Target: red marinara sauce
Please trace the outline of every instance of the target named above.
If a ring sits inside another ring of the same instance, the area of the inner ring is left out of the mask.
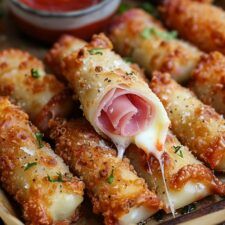
[[[56,12],[67,12],[75,10],[79,10],[87,8],[97,4],[103,0],[19,0],[23,3],[27,5],[32,8],[36,9],[49,11]]]
[[[12,4],[9,5],[10,12],[17,25],[21,28],[22,31],[35,39],[46,42],[51,43],[57,40],[62,34],[70,34],[87,40],[94,34],[104,31],[110,23],[111,18],[116,11],[121,1],[122,0],[19,0],[15,1],[8,1]],[[91,9],[88,11],[83,9]],[[100,7],[93,7],[98,6]]]

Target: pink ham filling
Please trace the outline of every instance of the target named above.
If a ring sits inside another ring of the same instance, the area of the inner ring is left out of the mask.
[[[135,94],[130,93],[129,91],[117,88],[112,90],[105,96],[101,102],[98,110],[97,121],[98,124],[102,129],[104,131],[119,135],[126,136],[132,136],[136,134],[143,129],[148,125],[151,119],[151,104],[148,103],[140,97]]]

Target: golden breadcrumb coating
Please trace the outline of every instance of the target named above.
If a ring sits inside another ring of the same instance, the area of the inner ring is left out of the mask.
[[[187,147],[183,146],[173,134],[169,131],[165,145],[164,164],[165,178],[170,198],[173,199],[174,209],[178,209],[212,194],[219,194],[224,195],[225,187],[214,175],[210,169],[205,166],[198,160],[194,157]],[[164,202],[164,209],[167,213],[170,211],[169,204],[162,178],[159,162],[152,156],[148,159],[142,150],[133,145],[127,149],[126,154],[131,161],[132,164],[140,176],[144,178],[151,189],[156,191],[157,196]]]
[[[179,82],[184,82],[189,79],[193,69],[196,65],[202,53],[193,46],[181,40],[176,39],[174,32],[170,33],[164,28],[160,22],[146,12],[140,9],[132,9],[116,17],[112,22],[110,30],[110,37],[116,49],[121,55],[125,56],[138,63],[150,74],[155,70],[171,73],[173,78]]]
[[[41,134],[29,121],[27,115],[18,108],[10,103],[7,98],[0,97],[0,104],[0,181],[5,190],[13,196],[23,209],[23,214],[27,224],[38,225],[69,224],[75,215],[75,211],[82,201],[83,190],[84,186],[82,182],[77,178],[72,176],[68,168],[61,159],[53,152],[48,144],[42,141]],[[63,213],[61,207],[65,207]]]
[[[55,74],[62,80],[64,81],[66,79],[62,76],[64,64],[63,59],[70,55],[71,54],[75,51],[77,51],[83,47],[88,43],[71,35],[63,35],[53,46],[47,53],[45,57],[45,61],[46,63]],[[139,71],[141,77],[142,76],[144,80],[145,79],[146,79],[144,72],[137,64],[131,63],[130,64],[130,65],[134,70]]]
[[[210,105],[219,113],[225,115],[225,59],[224,55],[218,52],[213,52],[208,55],[204,55],[201,59],[199,64],[193,73],[191,82],[190,82],[189,86],[203,103]]]
[[[51,138],[56,141],[56,153],[61,156],[74,172],[82,178],[86,186],[88,195],[89,195],[92,201],[95,214],[96,213],[102,213],[105,219],[105,224],[110,225],[117,224],[119,218],[128,213],[131,208],[139,206],[143,206],[154,212],[160,208],[160,202],[154,193],[148,190],[147,186],[143,179],[138,177],[132,166],[129,164],[129,160],[125,158],[122,160],[116,156],[116,151],[111,148],[105,141],[100,138],[86,120],[82,119],[67,121],[60,120],[52,122]]]
[[[88,43],[82,40],[69,35],[63,35],[53,46],[50,51],[46,54],[45,59],[46,64],[50,67],[55,74],[62,80],[66,80],[65,79],[62,75],[63,61],[64,58],[69,55],[74,51],[78,50]]]
[[[219,51],[225,54],[225,12],[221,8],[205,3],[201,3],[196,1],[184,0],[166,0],[164,5],[162,6],[161,11],[165,22],[167,26],[178,31],[180,36],[196,45],[201,49],[207,52],[214,51]]]
[[[44,67],[41,61],[32,56],[28,53],[15,49],[8,49],[0,52],[0,94],[4,96],[9,96],[12,101],[23,108],[29,115],[31,119],[36,125],[43,130],[47,129],[46,117],[53,118],[59,115],[68,115],[72,108],[72,100],[66,89],[64,85],[57,80],[53,75],[47,75],[44,70]]]
[[[195,96],[190,90],[179,85],[176,81],[172,80],[169,74],[163,74],[156,71],[150,85],[151,89],[155,92],[162,102],[166,110],[171,121],[172,130],[181,142],[186,145],[201,159],[208,163],[212,169],[221,170],[225,170],[225,121],[222,116],[215,112],[215,110],[209,106],[205,105],[199,100]]]

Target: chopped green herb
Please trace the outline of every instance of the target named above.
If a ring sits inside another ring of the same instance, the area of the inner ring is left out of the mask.
[[[31,163],[27,163],[24,167],[24,171],[26,171],[32,167],[37,165],[37,162],[33,162]]]
[[[123,58],[125,62],[129,63],[133,63],[133,59],[130,57],[125,57]]]
[[[156,28],[152,28],[154,27],[150,28],[145,28],[141,33],[141,37],[145,38],[143,39],[148,39],[152,37],[152,36],[156,36],[162,38],[164,40],[171,40],[177,37],[177,32],[175,31],[167,32],[161,31]]]
[[[186,206],[183,208],[182,207],[181,214],[187,214],[195,210],[196,210],[196,206],[193,202],[192,204],[190,204]]]
[[[121,3],[118,9],[118,13],[121,14],[130,9],[132,7],[130,5],[125,3]]]
[[[173,31],[169,32],[161,32],[162,38],[166,40],[172,40],[176,38],[177,38],[178,33],[176,32],[178,31]]]
[[[163,216],[164,214],[162,210],[158,211],[154,216],[154,219],[157,221],[159,221],[163,219]]]
[[[143,2],[145,3],[140,4],[140,8],[141,8],[147,12],[155,17],[157,17],[158,19],[159,15],[158,10],[157,10],[155,6],[154,7],[151,3],[147,2]]]
[[[35,136],[38,142],[39,148],[45,147],[44,146],[43,139],[44,135],[42,133],[38,132],[37,133],[36,131]]]
[[[59,173],[57,173],[57,177],[55,178],[51,178],[48,174],[47,177],[48,181],[53,183],[58,182],[65,182],[63,179],[62,175],[59,171]]]
[[[181,146],[173,146],[174,150],[174,152],[182,158],[183,158],[183,153],[181,148],[183,147]]]
[[[112,169],[111,173],[107,180],[108,183],[111,184],[113,183],[114,179],[114,169]]]
[[[38,70],[33,68],[31,70],[31,76],[34,78],[39,78],[40,76],[40,74]]]
[[[101,52],[102,48],[94,48],[90,50],[87,51],[92,55],[103,55],[103,52]]]
[[[152,35],[152,28],[145,28],[141,33],[141,37],[145,39],[149,39]]]

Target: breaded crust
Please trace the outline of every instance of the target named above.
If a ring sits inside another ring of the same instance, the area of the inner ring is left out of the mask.
[[[162,14],[165,22],[167,26],[178,31],[181,37],[191,42],[197,46],[204,51],[208,52],[215,51],[219,51],[225,54],[225,12],[221,8],[205,3],[201,3],[196,1],[184,0],[167,0],[160,10]]]
[[[105,224],[110,225],[116,224],[122,216],[128,213],[133,207],[143,206],[153,212],[157,211],[160,207],[160,202],[154,193],[148,190],[147,186],[143,179],[138,177],[132,166],[130,165],[129,160],[125,158],[122,160],[116,156],[116,151],[102,139],[101,139],[85,119],[81,119],[69,121],[61,120],[55,121],[51,123],[52,129],[50,137],[56,142],[56,153],[61,156],[74,172],[80,176],[83,180],[85,182],[88,194],[92,200],[94,212],[103,214],[105,220]]]
[[[70,114],[72,106],[72,101],[71,94],[69,94],[65,97],[68,92],[63,84],[56,79],[54,75],[47,75],[44,69],[43,63],[39,60],[28,53],[15,49],[9,49],[0,52],[0,95],[5,96],[9,96],[12,101],[19,106],[29,114],[31,120],[43,131],[47,129],[47,123],[44,122],[43,114],[47,115],[51,119],[59,115],[63,115],[65,116]],[[63,106],[63,108],[59,108]]]
[[[197,67],[193,72],[192,79],[189,86],[203,103],[210,105],[219,113],[225,115],[225,56],[218,52],[214,52],[207,55],[202,56],[200,61]]]
[[[202,53],[198,49],[186,42],[173,38],[169,31],[164,28],[160,21],[157,20],[146,12],[140,9],[132,9],[116,17],[111,24],[109,35],[116,49],[120,54],[129,58],[143,67],[150,76],[154,70],[171,73],[172,77],[179,82],[184,82],[188,80],[194,67],[195,67]]]
[[[53,152],[48,144],[43,141],[40,137],[40,132],[28,121],[28,116],[17,107],[13,105],[5,98],[1,97],[0,102],[0,180],[5,190],[15,198],[18,203],[22,206],[23,214],[27,224],[38,225],[46,225],[69,224],[76,216],[75,211],[82,201],[84,183],[77,178],[72,176],[68,168],[64,163],[62,159]],[[58,210],[61,206],[65,207],[63,214]]]
[[[208,163],[212,169],[221,170],[225,171],[225,121],[222,116],[215,112],[215,110],[209,106],[205,105],[199,100],[196,97],[190,90],[181,86],[173,80],[169,74],[156,72],[150,84],[151,89],[155,92],[162,102],[166,110],[171,121],[172,130],[181,142],[189,147],[189,149],[197,155],[201,159]]]
[[[86,42],[82,40],[69,35],[63,35],[53,46],[47,54],[46,53],[45,60],[46,64],[49,66],[52,71],[56,74],[59,79],[65,81],[65,79],[62,75],[63,61],[64,58],[69,55],[74,51],[76,51],[83,47],[83,46],[87,44]]]

